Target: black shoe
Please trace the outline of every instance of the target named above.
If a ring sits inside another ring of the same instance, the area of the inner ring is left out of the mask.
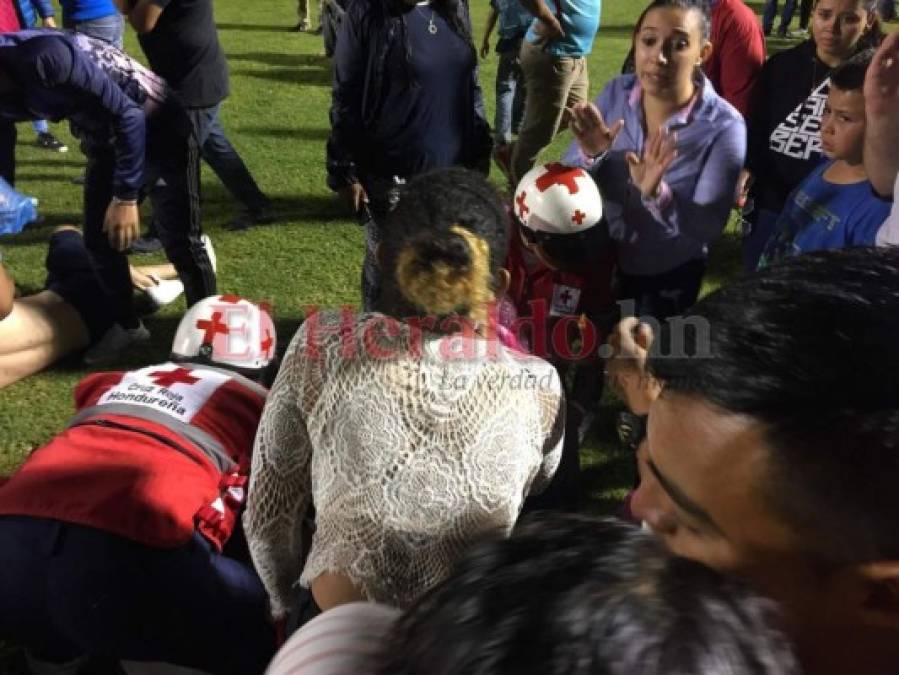
[[[43,133],[39,133],[36,142],[37,146],[41,148],[57,152],[64,153],[68,152],[68,146],[59,140],[50,132],[45,132]]]
[[[248,229],[254,225],[271,223],[275,220],[276,216],[271,206],[268,204],[258,209],[248,210],[239,215],[226,225],[226,229],[233,231],[242,231]]]
[[[161,251],[164,247],[158,237],[144,236],[135,240],[131,247],[131,252],[138,255],[154,253]]]
[[[82,185],[85,183],[86,177],[85,173],[83,173],[69,180],[71,183],[77,185]]]

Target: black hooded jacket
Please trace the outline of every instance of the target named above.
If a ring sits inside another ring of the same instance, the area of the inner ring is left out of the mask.
[[[407,78],[404,84],[415,87],[409,65],[405,18],[399,0],[349,0],[339,29],[333,63],[334,73],[330,118],[331,130],[327,145],[328,185],[335,190],[357,181],[365,182],[367,178],[388,178],[393,175],[408,176],[426,167],[418,166],[415,147],[388,147],[383,130],[389,126],[396,126],[395,113],[385,103],[388,93],[396,83],[390,78]],[[475,55],[469,91],[459,93],[470,98],[471,110],[464,127],[462,166],[488,171],[492,143],[479,84]],[[470,43],[471,29],[467,0],[457,0],[454,4],[455,14],[445,18],[455,32]]]

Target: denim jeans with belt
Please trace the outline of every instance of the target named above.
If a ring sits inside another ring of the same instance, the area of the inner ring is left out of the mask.
[[[107,16],[81,21],[64,19],[63,24],[64,28],[98,39],[111,43],[120,49],[123,49],[124,22],[122,15],[117,12]]]
[[[257,212],[267,207],[268,199],[261,191],[238,153],[226,136],[219,118],[220,103],[210,107],[189,109],[201,156],[210,166],[234,198],[238,201],[250,212]]]

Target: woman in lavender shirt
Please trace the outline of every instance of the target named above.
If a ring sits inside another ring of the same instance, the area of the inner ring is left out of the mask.
[[[682,312],[696,301],[706,267],[708,247],[719,236],[727,223],[746,149],[746,131],[742,116],[716,93],[699,68],[712,49],[709,37],[709,18],[701,0],[654,0],[641,16],[634,32],[636,72],[613,79],[594,102],[575,105],[572,128],[577,140],[565,157],[567,162],[588,167],[601,190],[610,234],[619,243],[619,300],[633,301],[635,314],[663,319]]]

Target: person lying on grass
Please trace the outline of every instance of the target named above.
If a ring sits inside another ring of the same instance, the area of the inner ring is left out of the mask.
[[[15,297],[15,286],[12,278],[0,262],[0,389],[39,371],[69,355],[84,350],[101,339],[113,321],[105,300],[106,294],[98,277],[92,258],[84,245],[83,236],[78,228],[68,225],[57,228],[51,236],[46,259],[47,276],[44,289],[34,295]],[[175,300],[183,289],[173,264],[130,267],[131,280],[135,290],[145,292],[151,311]],[[204,241],[211,260],[214,256],[209,239],[205,236]]]

